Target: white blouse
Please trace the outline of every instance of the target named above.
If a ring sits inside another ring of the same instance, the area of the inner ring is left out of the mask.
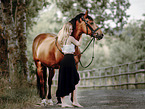
[[[63,45],[62,52],[65,54],[69,53],[67,54],[71,53],[74,53],[75,51],[75,45],[73,44],[69,45]]]

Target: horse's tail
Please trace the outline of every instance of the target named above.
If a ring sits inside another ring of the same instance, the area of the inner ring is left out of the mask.
[[[37,90],[40,95],[40,80],[37,72],[37,68],[36,69],[37,82]]]
[[[43,72],[44,86],[45,96],[47,92],[47,84],[46,86],[47,78],[47,66],[46,68],[43,64],[42,66]],[[40,87],[41,89],[40,84],[40,79],[37,72],[37,68],[36,70],[37,80],[37,89],[40,96],[42,99],[42,93]]]

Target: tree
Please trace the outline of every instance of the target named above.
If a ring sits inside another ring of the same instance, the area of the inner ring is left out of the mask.
[[[7,58],[8,60],[7,50],[7,38],[5,32],[5,26],[3,21],[2,16],[1,16],[0,17],[0,55],[1,53],[0,58],[0,65],[1,63],[0,69],[0,73],[6,75],[8,74],[8,63],[7,65],[8,61]],[[0,15],[1,15],[2,15],[2,11],[1,10],[2,6],[1,5],[1,0],[0,3]]]
[[[30,28],[32,26],[34,22],[31,22],[31,19],[38,15],[39,10],[40,10],[49,3],[44,0],[43,1],[37,0],[33,1],[27,0],[1,0],[0,5],[1,7],[2,5],[1,10],[2,14],[0,16],[3,22],[0,22],[1,24],[4,22],[7,32],[8,35],[6,39],[8,43],[7,47],[8,51],[7,56],[8,54],[8,61],[9,71],[10,77],[12,82],[17,80],[19,77],[16,75],[25,75],[26,77],[26,73],[28,72],[28,63],[27,56],[26,48],[27,50],[26,41],[26,22]],[[32,8],[28,7],[29,5],[33,5]],[[36,12],[32,14],[29,13],[31,12]],[[26,21],[26,18],[28,16],[29,16],[27,19]],[[38,5],[40,6],[37,6]]]
[[[123,38],[125,42],[131,44],[129,45],[134,47],[134,51],[136,51],[136,54],[133,55],[136,55],[137,60],[141,60],[144,59],[145,53],[145,42],[144,44],[145,40],[145,31],[144,33],[145,29],[145,20],[137,20],[139,21],[134,21],[128,24],[129,25],[125,28],[124,29],[124,30],[122,34],[122,38]]]
[[[15,22],[16,27],[16,31],[18,39],[19,48],[20,52],[19,50],[20,54],[20,62],[21,70],[21,74],[24,74],[26,77],[28,73],[28,66],[27,51],[26,53],[27,49],[27,47],[26,43],[27,45],[26,38],[27,40],[26,33],[26,11],[25,4],[26,6],[25,1],[26,0],[17,0],[17,5],[15,11],[16,11],[15,16],[16,16],[15,20],[16,24]]]
[[[77,13],[84,12],[85,10],[89,10],[89,14],[94,18],[96,23],[100,25],[100,27],[105,29],[105,33],[113,34],[117,31],[122,31],[124,24],[126,24],[128,18],[130,16],[126,14],[126,10],[128,9],[130,5],[129,0],[95,0],[58,0],[60,1],[56,1],[57,6],[59,7],[61,11],[64,15],[64,16],[68,18],[72,18]],[[113,24],[113,27],[110,26]]]
[[[144,30],[145,32],[144,24],[145,26],[145,22],[144,20],[140,20],[138,21],[133,21],[129,23],[128,24],[123,30],[121,35],[119,36],[121,37],[114,36],[114,41],[113,39],[111,43],[110,44],[109,48],[110,50],[110,54],[109,52],[110,56],[109,61],[110,61],[110,65],[114,65],[119,64],[131,62],[138,60],[143,60],[145,55],[145,35]]]
[[[4,23],[5,21],[7,32],[8,30],[8,39],[7,37],[8,41],[8,59],[9,67],[10,77],[13,83],[14,82],[16,82],[14,81],[18,78],[15,78],[16,74],[19,74],[20,70],[19,63],[20,58],[19,53],[18,39],[17,38],[14,26],[15,26],[14,24],[14,20],[12,16],[12,1],[2,1],[3,13],[2,13],[4,21],[3,19]]]

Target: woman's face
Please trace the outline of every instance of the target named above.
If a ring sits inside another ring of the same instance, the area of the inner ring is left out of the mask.
[[[73,30],[72,31],[72,26],[70,26],[68,32],[69,35],[71,35],[71,34]]]

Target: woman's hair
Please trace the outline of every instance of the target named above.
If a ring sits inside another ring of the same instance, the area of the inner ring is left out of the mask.
[[[69,35],[70,31],[70,29],[69,29],[71,25],[72,27],[72,24],[68,22],[66,23],[65,23],[60,31],[59,30],[58,37],[58,41],[61,45],[61,47],[64,43],[64,41],[67,41],[65,40],[69,37],[70,33]]]

